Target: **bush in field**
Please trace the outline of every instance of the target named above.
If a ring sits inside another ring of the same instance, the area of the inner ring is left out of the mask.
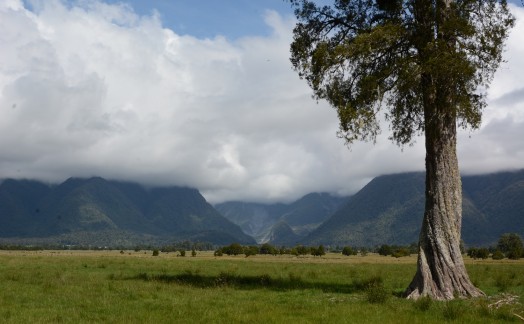
[[[399,247],[401,248],[396,248],[391,255],[396,258],[408,256],[411,254],[408,248],[407,248]]]
[[[312,247],[311,250],[311,254],[314,256],[321,256],[325,255],[325,249],[323,245],[319,245],[319,247],[317,248]]]
[[[504,254],[499,250],[495,250],[497,251],[493,252],[492,257],[493,260],[500,260],[504,259]]]
[[[377,253],[380,255],[387,256],[392,254],[393,252],[393,250],[391,246],[385,244],[383,245],[382,245],[378,248]]]
[[[524,248],[522,240],[518,234],[514,233],[506,233],[501,236],[498,241],[497,248],[504,253],[507,258],[515,260],[520,259],[524,254]]]
[[[413,244],[409,246],[398,246],[394,245],[392,246],[384,244],[385,245],[382,245],[377,249],[377,253],[380,255],[386,256],[390,255],[397,258],[406,256],[410,256],[412,253],[416,253],[416,247],[413,246]]]
[[[352,248],[349,246],[345,246],[342,250],[342,254],[346,256],[355,255],[357,255],[357,250]]]
[[[153,250],[153,251],[152,255],[155,256],[159,256],[159,251],[160,250],[157,249]]]
[[[191,256],[193,257],[196,257],[197,253],[195,249],[193,248],[191,252]]]
[[[256,246],[249,246],[244,248],[244,253],[246,257],[257,255],[259,252],[259,248]]]
[[[356,282],[356,286],[364,289],[366,298],[367,301],[374,304],[381,304],[386,302],[389,296],[387,291],[384,286],[382,277],[378,276],[374,276],[370,278],[357,283]]]
[[[244,248],[238,243],[232,243],[232,244],[228,246],[222,247],[222,252],[228,255],[236,255],[234,256],[245,253],[244,252]]]
[[[310,249],[302,245],[300,245],[296,247],[295,246],[296,252],[299,255],[306,255],[310,253]]]
[[[217,249],[214,253],[214,256],[221,256],[219,257],[223,256],[223,253],[221,248]]]
[[[486,259],[488,258],[490,253],[488,249],[486,248],[469,248],[467,251],[467,255],[472,258],[477,259]]]
[[[259,252],[261,254],[277,255],[279,252],[277,249],[270,244],[269,243],[265,243],[260,247]]]
[[[180,256],[183,257],[185,257],[186,253],[187,252],[183,249],[181,249],[178,251]]]

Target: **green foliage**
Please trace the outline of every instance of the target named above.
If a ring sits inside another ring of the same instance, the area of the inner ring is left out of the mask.
[[[310,253],[310,249],[307,247],[303,245],[298,245],[293,249],[291,250],[295,253],[292,254],[299,255],[306,255]]]
[[[356,288],[364,291],[366,299],[369,303],[376,304],[381,304],[386,302],[389,296],[388,292],[384,286],[384,279],[380,276],[376,275],[365,279],[355,281],[354,284]]]
[[[490,253],[488,248],[469,248],[467,251],[467,255],[472,258],[475,259],[486,259],[488,258]]]
[[[345,246],[342,250],[342,254],[348,256],[353,255],[357,255],[358,251],[349,246]]]
[[[377,249],[377,253],[380,255],[386,256],[390,255],[396,258],[402,257],[409,256],[413,253],[416,253],[416,248],[414,252],[412,245],[408,246],[401,246],[393,245],[391,246],[386,244],[383,244]]]
[[[403,0],[393,2],[357,1],[335,1],[335,6],[323,6],[307,0],[291,0],[298,22],[294,30],[294,37],[291,47],[291,61],[299,76],[305,79],[313,90],[316,99],[325,99],[338,111],[341,134],[349,144],[356,140],[374,140],[380,131],[378,120],[379,110],[384,106],[388,109],[386,115],[393,133],[391,139],[400,144],[406,144],[426,128],[424,112],[429,106],[428,98],[435,98],[432,109],[448,100],[454,104],[445,103],[462,126],[479,127],[482,110],[485,106],[485,87],[491,80],[502,58],[503,45],[514,22],[505,0],[490,0],[479,2],[475,0],[461,1],[459,6],[453,2],[450,7],[440,6],[439,2]],[[435,92],[435,84],[439,91],[439,97],[427,97]]]
[[[183,249],[180,249],[178,252],[180,257],[185,257],[186,253],[187,252]]]
[[[275,255],[279,254],[279,252],[275,247],[268,243],[264,243],[260,248],[259,254],[271,255]]]
[[[311,255],[316,256],[321,256],[325,255],[325,249],[323,245],[320,245],[316,248],[312,247],[311,250]]]
[[[244,248],[238,243],[233,243],[229,245],[221,248],[221,252],[228,255],[236,255],[243,254],[244,250]]]
[[[195,249],[192,249],[191,251],[191,255],[192,257],[196,257],[197,253]]]
[[[159,256],[159,251],[160,250],[156,249],[154,251],[153,249],[152,255],[155,256]]]
[[[518,234],[514,233],[507,233],[502,235],[499,239],[497,246],[498,250],[502,251],[509,259],[517,260],[524,255],[524,248],[522,240]]]
[[[246,257],[257,255],[259,252],[259,248],[256,246],[246,246],[248,247],[244,247],[244,253]]]
[[[493,251],[492,258],[494,260],[500,260],[504,259],[504,255],[501,251],[497,249],[494,253]]]

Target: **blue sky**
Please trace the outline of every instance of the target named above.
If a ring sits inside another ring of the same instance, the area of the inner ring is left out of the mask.
[[[233,39],[248,35],[267,35],[272,31],[264,22],[262,18],[266,10],[273,10],[283,15],[291,15],[292,11],[289,4],[283,0],[199,0],[195,1],[185,0],[159,0],[145,1],[135,0],[127,2],[140,14],[150,14],[153,9],[158,11],[165,26],[180,34],[188,34],[201,38],[213,38],[220,35]],[[112,0],[107,3],[116,3],[121,2]]]
[[[389,141],[389,127],[384,122],[377,143],[355,143],[350,151],[336,135],[338,124],[337,113],[324,102],[311,100],[311,91],[292,69],[289,60],[289,47],[295,22],[288,4],[281,0],[118,1],[0,0],[0,178],[28,178],[57,183],[71,177],[101,176],[110,179],[134,181],[147,185],[183,185],[198,188],[210,202],[237,200],[262,202],[291,201],[311,192],[329,192],[344,195],[354,193],[374,177],[383,174],[424,170],[424,141],[420,137],[414,145],[401,149]],[[475,174],[524,168],[524,38],[524,7],[520,5],[510,7],[518,21],[508,40],[503,63],[491,85],[481,128],[475,131],[460,131],[458,149],[460,167],[463,174]]]

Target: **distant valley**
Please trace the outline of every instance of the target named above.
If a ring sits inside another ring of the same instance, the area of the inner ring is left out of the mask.
[[[256,239],[258,243],[264,243],[269,242],[276,245],[295,245],[317,228],[342,206],[348,199],[348,197],[338,197],[325,193],[311,193],[290,204],[264,204],[241,202],[228,202],[215,205],[215,208],[223,215],[235,224],[239,225],[246,234],[250,235]]]

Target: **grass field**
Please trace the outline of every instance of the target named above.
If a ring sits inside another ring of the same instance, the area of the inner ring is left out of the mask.
[[[163,253],[154,258],[151,252],[119,251],[90,252],[84,251],[44,251],[30,252],[0,251],[0,323],[80,323],[84,322],[125,323],[440,323],[444,322],[473,323],[521,322],[524,315],[524,261],[466,260],[469,273],[474,283],[488,294],[488,298],[445,302],[436,302],[426,299],[411,301],[399,297],[416,271],[416,257],[394,258],[374,255],[346,257],[329,253],[323,257],[261,256],[214,257],[212,252],[199,252],[196,257],[177,257],[175,253]]]

